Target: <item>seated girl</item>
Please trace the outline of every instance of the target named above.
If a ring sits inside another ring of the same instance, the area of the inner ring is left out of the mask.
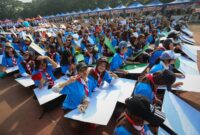
[[[34,80],[35,86],[40,88],[41,90],[45,85],[46,84],[48,85],[48,89],[52,88],[54,86],[54,82],[56,79],[54,76],[52,67],[53,69],[57,68],[57,66],[58,66],[56,62],[51,59],[50,57],[46,56],[38,56],[35,61],[35,68],[32,74],[32,79]],[[52,65],[48,65],[48,62],[52,63],[50,64]]]
[[[60,56],[58,52],[57,54],[56,45],[54,44],[50,44],[48,47],[47,51],[45,55],[49,57],[53,60],[58,64],[60,63]]]
[[[6,72],[6,69],[9,67],[13,67],[18,66],[16,65],[22,61],[22,57],[17,53],[16,52],[13,47],[8,41],[5,46],[5,51],[4,51],[1,65],[3,66],[2,72]]]
[[[97,46],[99,55],[102,56],[108,57],[112,57],[113,55],[113,54],[109,49],[104,42],[105,42],[105,38],[104,35],[101,35],[100,38],[100,40]]]
[[[103,57],[101,58],[97,61],[97,63],[96,67],[90,70],[89,77],[90,82],[91,80],[90,90],[93,91],[96,89],[94,88],[101,87],[103,85],[104,81],[105,81],[110,84],[113,84],[115,81],[114,77],[115,78],[117,78],[117,75],[111,72],[109,74],[108,68],[109,70],[109,64],[107,58]]]
[[[125,54],[127,50],[127,43],[125,41],[121,41],[119,44],[118,49],[113,58],[111,62],[111,71],[118,72],[120,72],[126,75],[127,74],[129,73],[125,70],[121,69],[125,64],[134,64],[136,63],[128,60],[127,59],[127,58]]]
[[[83,34],[83,39],[81,41],[81,50],[82,52],[86,52],[87,51],[86,46],[89,42],[88,39],[88,34]]]
[[[72,44],[72,42],[73,42],[71,38],[68,37],[66,40],[66,44],[65,42],[64,47],[62,51],[67,50],[69,50],[73,56],[75,54],[75,50]]]
[[[64,74],[68,76],[74,76],[76,74],[76,70],[75,67],[77,66],[75,66],[77,63],[75,59],[69,50],[68,49],[66,50],[63,52],[62,51],[61,60],[61,64],[60,62],[62,74]]]
[[[170,90],[172,85],[176,80],[175,74],[172,72],[168,70],[163,70],[163,71],[152,74],[147,74],[144,76],[140,78],[136,84],[135,88],[133,92],[134,95],[138,95],[139,94],[145,96],[150,102],[151,103],[161,103],[161,101],[157,98],[156,93],[157,95],[157,87],[159,86],[163,86],[163,85],[167,86],[167,89]]]
[[[87,44],[86,47],[87,50],[86,51],[84,54],[84,60],[87,65],[91,65],[96,64],[96,62],[98,58],[98,54],[94,47],[95,46],[91,44]]]
[[[35,66],[35,63],[32,55],[27,51],[23,53],[23,61],[22,61],[19,63],[18,64],[19,69],[21,76],[26,77],[31,76]]]
[[[89,90],[88,79],[88,68],[86,64],[82,62],[78,64],[76,68],[79,75],[70,77],[70,79],[63,83],[58,84],[54,86],[52,90],[57,93],[60,93],[66,95],[66,98],[63,103],[63,109],[66,110],[70,110],[78,108],[80,112],[84,113],[89,104],[89,98],[91,95],[91,91]]]
[[[172,65],[175,63],[176,59],[181,55],[179,54],[175,54],[174,51],[170,50],[171,51],[164,51],[161,55],[159,59],[157,59],[157,61],[155,65],[151,68],[149,72],[152,73],[154,73],[165,70],[169,70],[173,71],[174,67]],[[185,75],[181,73],[175,73],[175,76],[179,78],[185,78]],[[184,84],[182,82],[178,82],[173,84],[174,87],[177,87]]]

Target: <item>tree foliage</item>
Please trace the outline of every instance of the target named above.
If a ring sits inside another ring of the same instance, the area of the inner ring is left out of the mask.
[[[89,9],[95,9],[96,7],[103,8],[108,7],[106,6],[114,7],[118,6],[120,4],[127,6],[134,2],[134,0],[34,0],[30,3],[23,3],[16,0],[0,0],[0,19],[2,20],[7,18],[12,19],[22,18],[33,17],[37,16],[39,14],[42,16],[50,15],[75,11],[79,11],[81,10],[83,11]],[[136,0],[141,3],[144,4],[151,2],[151,0]],[[160,0],[163,2],[170,2],[174,0],[172,0]]]

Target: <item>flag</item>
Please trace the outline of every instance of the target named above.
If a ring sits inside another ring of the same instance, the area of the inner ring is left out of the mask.
[[[141,67],[147,66],[147,64],[145,63],[141,63],[143,64],[134,64],[126,65],[121,69],[125,70],[129,70],[134,69]]]
[[[77,57],[76,58],[77,62],[84,61],[84,57],[83,54],[79,54],[75,56]]]
[[[105,38],[104,44],[105,42],[105,44],[110,50],[111,51],[114,53],[116,52],[114,47],[112,45],[110,40],[106,37]]]
[[[149,48],[149,45],[145,45],[143,49],[134,56],[133,58],[137,58],[139,56]]]

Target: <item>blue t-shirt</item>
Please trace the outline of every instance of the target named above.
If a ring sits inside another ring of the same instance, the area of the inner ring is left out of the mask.
[[[54,77],[52,66],[50,65],[48,65],[46,71],[54,81],[56,80],[55,75]],[[35,86],[38,87],[40,83],[40,80],[34,80]],[[32,74],[32,76],[37,74],[41,72],[42,71],[36,70],[34,70]],[[43,72],[42,74],[42,78],[46,80],[48,83],[48,81],[45,74]]]
[[[98,80],[97,80],[91,75],[88,76],[90,82],[89,85],[90,83],[89,87],[90,91],[93,91],[97,86],[98,88]],[[112,79],[112,78],[107,71],[106,71],[102,79],[102,85],[105,80],[107,83],[111,83]]]
[[[149,83],[147,83],[139,82],[136,86],[133,92],[134,96],[135,95],[139,94],[144,96],[148,98],[147,99],[151,102],[149,103],[153,103],[154,98],[154,94],[152,88]]]
[[[164,51],[162,50],[158,50],[154,52],[151,56],[149,62],[151,67],[152,66],[153,66],[158,58],[159,58]]]
[[[85,52],[87,51],[86,46],[86,44],[81,41],[81,49],[84,53]]]
[[[5,67],[14,67],[14,65],[11,57],[6,57],[5,53],[4,52],[1,65]],[[15,59],[17,63],[16,64],[20,63],[23,59],[19,54],[17,59],[15,56]]]
[[[120,126],[116,128],[115,127],[114,134],[112,135],[132,135],[124,126]]]
[[[150,35],[147,37],[146,44],[154,44],[155,42],[155,37],[154,39],[153,35]]]
[[[123,63],[126,58],[125,54],[123,59],[117,52],[112,59],[110,66],[110,70],[112,71],[116,71],[114,70],[121,68],[119,67],[123,66]]]
[[[149,72],[153,74],[154,73],[165,70],[165,69],[164,65],[160,62],[160,63],[153,66]]]
[[[63,103],[63,109],[76,109],[78,105],[82,103],[83,100],[86,95],[84,87],[85,86],[78,81],[76,81],[66,86],[62,89],[60,93],[66,95],[66,97]],[[89,96],[91,96],[91,93],[89,89]],[[89,84],[89,81],[88,82]]]
[[[59,53],[55,53],[55,55],[53,59],[57,64],[60,63],[60,57]],[[50,57],[46,51],[45,55]],[[50,65],[50,62],[49,63]]]
[[[94,64],[95,61],[98,60],[98,54],[97,52],[94,56],[93,54],[93,60],[92,64]],[[85,56],[84,59],[85,62],[88,66],[90,58],[89,56]]]
[[[114,47],[118,45],[118,40],[116,38],[112,38],[112,42],[111,43],[113,47]]]
[[[127,56],[125,57],[129,57],[133,56],[133,51],[132,47],[128,47],[128,48],[125,54]]]
[[[99,42],[97,46],[98,48],[98,53],[103,54],[103,48],[101,44]]]

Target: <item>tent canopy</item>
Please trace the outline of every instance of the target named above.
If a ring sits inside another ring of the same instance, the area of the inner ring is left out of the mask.
[[[65,16],[65,14],[63,13],[61,13],[60,16]]]
[[[92,11],[93,12],[98,12],[103,10],[101,9],[97,7],[97,8]]]
[[[81,10],[77,13],[82,14],[84,12]]]
[[[145,6],[162,6],[164,4],[158,0],[155,0],[150,3]]]
[[[122,9],[126,8],[124,5],[120,4],[120,5],[114,8],[115,9]]]
[[[108,6],[109,7],[107,7],[101,10],[106,11],[112,10],[112,8]]]
[[[191,0],[176,0],[174,1],[167,4],[180,4],[192,2]]]
[[[74,11],[71,13],[69,14],[73,15],[78,14]]]
[[[90,9],[86,9],[88,10],[84,11],[84,13],[88,13],[92,11]]]
[[[144,5],[139,2],[134,2],[127,7],[129,8],[134,8],[143,7]]]
[[[65,12],[65,16],[68,16],[69,15],[68,11],[66,14]]]
[[[56,17],[60,17],[62,15],[58,13],[57,15],[56,13]]]

